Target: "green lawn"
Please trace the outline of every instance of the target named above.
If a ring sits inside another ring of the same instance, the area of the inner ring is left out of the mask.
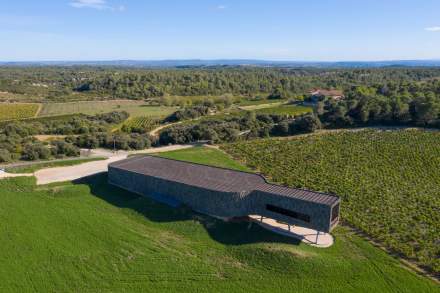
[[[367,242],[344,227],[339,227],[335,230],[336,244],[329,249],[321,249],[298,243],[294,240],[266,231],[255,224],[243,223],[228,223],[181,208],[175,209],[108,185],[105,174],[74,183],[60,183],[36,187],[34,178],[14,178],[0,181],[0,260],[0,291],[5,292],[165,292],[374,292],[440,292],[437,285],[405,268],[396,260]],[[164,154],[163,156],[187,160],[193,156],[196,162],[217,164],[234,168],[237,164],[216,150],[197,148]]]
[[[73,114],[80,113],[92,115],[96,114],[112,112],[113,111],[127,111],[132,117],[145,116],[158,118],[166,116],[172,113],[177,109],[176,107],[154,106],[149,105],[143,101],[121,100],[110,100],[106,101],[84,101],[78,102],[56,103],[48,103],[44,104],[39,116],[49,116]]]
[[[233,160],[226,154],[216,149],[205,147],[195,147],[186,149],[161,153],[159,153],[156,155],[166,158],[174,159],[208,165],[219,167],[228,168],[241,171],[250,171],[250,169],[244,166]]]
[[[51,161],[45,162],[39,162],[31,165],[12,167],[6,168],[6,172],[11,173],[33,173],[41,169],[54,167],[71,166],[76,165],[88,162],[101,160],[105,160],[107,158],[96,157],[94,158],[88,158],[80,159],[68,160],[49,162]]]
[[[290,139],[270,139],[249,141],[223,146],[230,154],[267,175],[273,181],[292,186],[337,194],[342,197],[341,214],[343,219],[372,236],[378,241],[394,251],[406,256],[421,265],[429,268],[438,274],[440,273],[440,154],[440,132],[411,130],[382,131],[367,130],[363,131],[344,131],[333,133],[304,136]]]

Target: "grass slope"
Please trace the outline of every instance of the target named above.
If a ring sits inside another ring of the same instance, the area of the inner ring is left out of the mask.
[[[330,249],[319,249],[304,245],[298,245],[291,240],[264,230],[257,225],[245,223],[227,223],[183,209],[174,209],[110,186],[106,182],[105,174],[77,184],[67,183],[37,187],[30,178],[19,178],[0,181],[1,198],[0,213],[0,260],[0,291],[15,292],[29,291],[60,292],[134,291],[143,292],[220,292],[285,292],[300,291],[307,292],[340,291],[403,292],[434,292],[438,289],[435,284],[401,267],[397,261],[343,228],[336,229],[337,244]]]
[[[255,224],[243,223],[227,223],[192,212],[184,208],[174,209],[145,198],[111,186],[106,183],[106,175],[100,175],[75,183],[61,183],[37,187],[33,178],[19,178],[0,180],[0,260],[0,291],[13,292],[35,291],[50,292],[259,292],[440,292],[436,285],[401,266],[399,262],[343,227],[335,230],[336,244],[328,249],[314,248],[265,230]],[[197,148],[197,149],[177,151],[161,155],[186,160],[192,152],[196,162],[214,164],[234,168],[238,164],[214,149]]]
[[[226,154],[218,150],[213,148],[203,147],[196,147],[174,151],[160,153],[156,154],[161,157],[191,162],[208,165],[219,167],[228,168],[241,171],[250,171],[250,169],[233,160]]]
[[[56,167],[71,166],[80,164],[88,162],[101,160],[105,160],[107,158],[96,157],[94,158],[74,159],[68,160],[48,162],[38,162],[34,164],[21,166],[9,167],[6,168],[6,172],[11,173],[33,173],[41,169],[48,168]]]
[[[439,273],[440,269],[440,237],[440,177],[439,173],[440,163],[440,133],[419,131],[379,131],[368,130],[353,132],[344,132],[307,136],[290,140],[280,140],[272,139],[238,143],[223,146],[229,153],[269,176],[274,181],[294,186],[335,193],[342,196],[342,218],[366,232],[392,249]]]

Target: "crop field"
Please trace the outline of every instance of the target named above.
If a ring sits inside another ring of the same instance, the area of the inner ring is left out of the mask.
[[[34,178],[17,178],[0,181],[0,217],[2,221],[0,227],[0,292],[23,292],[29,290],[47,292],[253,292],[362,292],[440,292],[437,285],[405,268],[398,261],[364,240],[345,227],[335,229],[336,244],[328,249],[314,248],[265,230],[256,224],[225,222],[181,208],[175,209],[108,185],[105,173],[76,183],[59,183],[50,185],[36,186]],[[183,159],[194,157],[196,161],[206,163],[217,161],[221,157],[223,166],[235,168],[238,164],[216,150],[197,148],[163,155]]]
[[[313,108],[309,107],[294,105],[278,105],[280,106],[270,107],[266,107],[257,109],[254,111],[258,114],[271,114],[276,115],[295,116],[299,115],[313,112]]]
[[[13,120],[31,118],[35,116],[39,110],[40,104],[26,103],[0,103],[0,121]]]
[[[343,220],[362,230],[392,250],[411,259],[420,265],[428,268],[438,274],[440,270],[440,172],[440,132],[413,130],[379,131],[374,130],[346,131],[335,133],[305,136],[288,140],[271,139],[237,143],[223,146],[227,152],[270,177],[272,181],[292,186],[339,194],[342,198],[341,213]]]
[[[124,126],[125,125],[132,128],[143,129],[147,132],[151,131],[152,130],[158,126],[159,122],[157,119],[154,119],[150,117],[144,116],[140,116],[138,117],[132,117],[128,119],[124,122]]]
[[[96,114],[112,112],[113,111],[127,111],[132,117],[142,116],[157,117],[157,118],[166,116],[172,113],[177,109],[176,107],[152,106],[142,101],[120,100],[110,100],[108,101],[86,101],[62,103],[48,103],[44,104],[39,116],[50,116],[72,114],[80,113],[92,115]]]

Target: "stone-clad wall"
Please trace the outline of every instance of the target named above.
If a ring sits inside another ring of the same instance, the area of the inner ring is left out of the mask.
[[[131,191],[140,194],[148,196],[149,194],[160,195],[166,198],[171,198],[179,202],[189,206],[193,209],[200,212],[213,215],[220,217],[233,217],[239,215],[249,215],[246,212],[246,206],[241,205],[240,194],[214,191],[184,184],[159,178],[152,177],[116,168],[110,166],[108,175],[109,183]]]
[[[248,199],[251,203],[249,205],[254,214],[260,215],[291,224],[315,229],[320,231],[327,232],[331,229],[330,225],[331,209],[329,206],[297,199],[293,198],[256,190],[249,195]],[[296,212],[302,213],[310,216],[310,224],[294,218],[270,211],[265,208],[267,204],[279,207]]]
[[[326,232],[330,231],[331,206],[310,202],[257,190],[247,193],[233,193],[216,191],[149,176],[109,166],[109,170],[108,177],[109,183],[139,194],[152,197],[166,203],[173,202],[179,202],[184,204],[199,212],[215,216],[228,218],[246,216],[252,214],[260,215],[292,224],[311,228]],[[310,224],[266,209],[267,203],[272,205],[304,214],[310,215]]]

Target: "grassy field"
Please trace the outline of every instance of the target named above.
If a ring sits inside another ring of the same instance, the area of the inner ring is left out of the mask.
[[[195,147],[186,149],[161,153],[156,154],[162,157],[179,160],[192,162],[201,164],[210,165],[218,167],[228,168],[241,171],[250,171],[250,169],[243,165],[233,160],[226,154],[218,150],[213,148],[203,147]]]
[[[260,140],[223,146],[229,153],[269,176],[274,181],[294,186],[335,193],[342,197],[342,218],[370,235],[393,250],[415,261],[420,265],[428,267],[438,273],[440,272],[440,212],[440,133],[414,130],[388,131],[365,130],[356,132],[347,131],[343,132],[309,136],[288,140]]]
[[[11,167],[6,168],[6,172],[11,173],[33,173],[41,169],[48,168],[56,167],[71,166],[80,164],[88,162],[101,160],[105,160],[107,158],[95,157],[94,158],[90,158],[78,159],[58,161],[50,162],[51,161],[45,162],[36,163],[34,164],[21,166]]]
[[[12,120],[30,118],[35,117],[40,107],[40,104],[32,103],[0,103],[0,121]]]
[[[313,112],[313,109],[309,107],[294,105],[278,105],[280,106],[270,107],[266,107],[257,109],[254,111],[258,114],[272,114],[276,115],[295,116]]]
[[[1,222],[0,229],[0,291],[13,292],[35,291],[54,292],[270,292],[439,292],[439,288],[431,281],[421,277],[403,267],[399,262],[342,226],[335,230],[336,244],[328,249],[314,248],[265,230],[255,224],[245,223],[228,223],[192,212],[184,208],[174,209],[106,184],[106,175],[99,175],[80,182],[55,184],[36,187],[33,178],[17,178],[0,181],[0,218]],[[216,150],[199,148],[169,153],[164,156],[182,159],[191,159],[203,163],[212,163],[233,168],[238,164]]]
[[[44,104],[39,116],[50,116],[72,114],[80,113],[92,115],[102,113],[106,113],[114,111],[127,111],[132,117],[142,116],[146,116],[158,118],[166,116],[172,113],[177,109],[176,107],[154,106],[149,105],[143,101],[119,100],[111,100],[107,101],[87,101],[63,103],[48,103]]]

